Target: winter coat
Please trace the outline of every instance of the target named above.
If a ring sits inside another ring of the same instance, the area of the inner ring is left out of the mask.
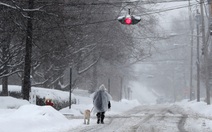
[[[103,89],[100,88],[99,90],[95,92],[93,97],[94,111],[97,112],[104,112],[108,110],[111,106],[110,101],[112,98],[108,92],[107,92],[105,88]]]
[[[52,100],[46,100],[45,104],[48,105],[53,106],[54,104],[50,101]]]

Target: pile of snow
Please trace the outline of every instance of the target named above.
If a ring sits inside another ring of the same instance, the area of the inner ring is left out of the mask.
[[[0,109],[16,109],[23,105],[28,104],[29,104],[29,102],[25,100],[13,98],[13,97],[8,96],[6,97],[0,97],[0,103],[1,101],[0,105]]]
[[[65,118],[60,112],[56,111],[53,107],[49,106],[44,106],[28,105],[24,105],[19,108],[20,109],[14,110],[12,113],[10,110],[9,114],[5,114],[4,117],[1,110],[0,123],[1,124],[0,131],[3,132],[45,132],[43,131],[48,132],[46,131],[53,132],[57,132],[61,130],[61,127],[63,130],[67,130],[72,126],[68,119]]]
[[[193,114],[196,115],[207,117],[210,117],[212,120],[212,105],[207,105],[207,103],[202,101],[200,102],[195,101],[197,100],[192,101],[184,100],[175,104],[178,105],[182,107],[185,111],[190,111],[191,113],[191,110]]]

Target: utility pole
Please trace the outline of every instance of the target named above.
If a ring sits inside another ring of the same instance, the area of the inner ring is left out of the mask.
[[[120,83],[121,87],[120,92],[120,100],[122,100],[122,96],[123,86],[123,77],[120,77]]]
[[[194,96],[193,89],[193,84],[192,86],[193,80],[193,29],[192,14],[191,5],[190,0],[188,1],[189,7],[189,21],[190,25],[191,37],[190,44],[191,42],[191,46],[190,49],[191,47],[190,51],[191,55],[190,53],[190,101],[193,100],[193,94]]]
[[[69,88],[70,86],[69,97],[69,109],[71,109],[72,101],[71,97],[72,98],[71,96],[72,92],[72,67],[70,67],[70,80],[69,84],[70,82]]]
[[[209,23],[208,21],[209,25],[208,23],[209,27],[209,34],[212,35],[212,30],[211,32],[212,26],[212,0],[208,0],[209,10]],[[208,80],[207,84],[208,88],[207,86],[208,92],[208,97],[209,99],[208,100],[210,101],[210,95],[211,91],[209,83],[209,75],[208,71],[207,72],[207,78]],[[209,45],[207,43],[205,50],[207,50],[206,54],[207,52],[206,56],[207,54],[207,59],[206,57],[207,61],[207,70],[208,70],[208,60],[209,62],[208,58],[209,56],[208,49]],[[210,104],[210,102],[208,103]]]
[[[205,79],[206,95],[206,101],[209,106],[210,102],[210,94],[209,83],[208,68],[208,61],[207,63],[208,59],[208,50],[205,35],[206,37],[205,32],[205,27],[204,14],[203,3],[204,5],[204,0],[201,0],[200,3],[201,14],[202,18],[201,16],[202,26],[202,37],[203,49],[204,61],[204,65]]]
[[[196,29],[197,33],[197,59],[196,63],[197,67],[197,102],[200,102],[200,61],[199,46],[199,41],[200,43],[199,36],[199,32],[200,18],[200,14],[197,8],[196,13],[196,25],[197,31]]]
[[[108,78],[108,92],[110,95],[110,78]]]

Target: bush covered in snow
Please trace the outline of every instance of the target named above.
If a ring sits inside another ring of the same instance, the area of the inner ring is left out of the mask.
[[[51,89],[40,88],[36,87],[32,87],[32,91],[31,95],[34,95],[36,97],[35,102],[36,105],[44,106],[45,104],[45,99],[47,98],[51,98],[53,102],[54,106],[53,107],[58,110],[59,110],[68,106],[69,106],[69,92],[57,90]],[[19,99],[23,98],[22,97],[21,88],[21,86],[9,85],[8,89],[9,93],[9,96]],[[72,93],[72,104],[76,104],[76,99],[74,95]],[[0,94],[2,90],[2,87],[0,84]],[[1,93],[0,95],[1,97]]]

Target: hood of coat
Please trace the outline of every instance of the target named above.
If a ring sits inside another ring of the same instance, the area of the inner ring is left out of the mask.
[[[103,84],[99,87],[99,91],[100,90],[106,91],[107,90],[104,84]]]

